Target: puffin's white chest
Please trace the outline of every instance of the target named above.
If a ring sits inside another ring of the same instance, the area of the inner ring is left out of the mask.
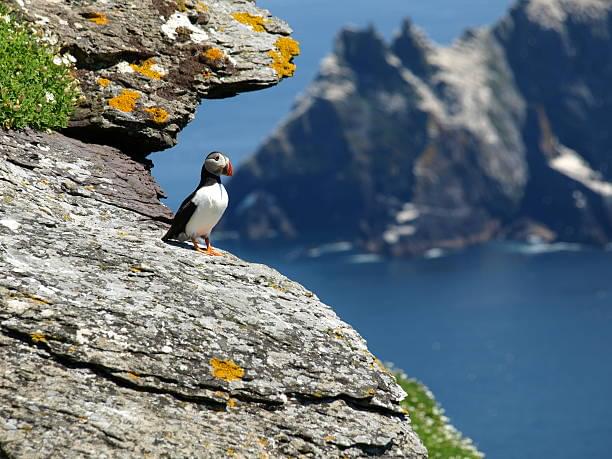
[[[191,237],[208,236],[214,227],[219,221],[227,207],[229,200],[228,195],[223,185],[219,183],[214,185],[201,187],[192,198],[192,202],[196,205],[196,210],[187,224],[185,230],[186,236]]]

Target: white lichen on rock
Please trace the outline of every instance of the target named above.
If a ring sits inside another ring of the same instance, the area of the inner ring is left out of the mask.
[[[170,39],[174,40],[178,37],[177,29],[182,28],[190,32],[190,40],[196,43],[202,43],[208,39],[208,34],[199,27],[191,23],[188,16],[186,14],[179,12],[174,12],[161,27],[161,31]]]

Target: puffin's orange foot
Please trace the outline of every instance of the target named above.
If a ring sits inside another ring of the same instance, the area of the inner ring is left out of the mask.
[[[200,247],[196,239],[195,238],[191,238],[192,242],[194,248],[197,252],[207,254],[208,252]]]
[[[208,246],[206,253],[211,256],[223,256],[223,254],[222,253],[217,251],[210,246]]]
[[[204,239],[207,245],[207,251],[208,255],[213,256],[223,256],[223,254],[213,249],[211,242],[209,237],[205,237]]]

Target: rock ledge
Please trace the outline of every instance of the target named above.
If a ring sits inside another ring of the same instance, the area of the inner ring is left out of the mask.
[[[182,245],[170,246],[160,240],[165,225],[157,220],[167,214],[165,207],[155,203],[158,192],[153,182],[134,183],[120,171],[143,166],[107,147],[90,146],[55,134],[0,132],[0,405],[0,457],[88,456],[111,457],[176,454],[186,457],[273,457],[300,456],[357,457],[375,455],[425,458],[427,454],[398,404],[405,394],[367,349],[365,341],[312,293],[266,266],[247,263],[229,254],[217,259],[203,256]]]

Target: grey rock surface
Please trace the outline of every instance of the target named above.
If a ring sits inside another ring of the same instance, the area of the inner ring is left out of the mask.
[[[168,211],[155,201],[158,191],[153,182],[132,181],[119,171],[142,166],[110,148],[91,146],[53,134],[0,132],[0,456],[27,458],[92,456],[99,457],[354,457],[371,456],[425,458],[427,454],[398,404],[405,394],[367,348],[363,339],[312,293],[267,267],[242,261],[226,252],[223,257],[210,257],[196,253],[187,245],[168,245],[159,240],[166,226],[157,220]]]
[[[288,64],[291,56],[282,54],[278,40],[289,35],[292,31],[285,22],[271,16],[267,10],[258,8],[252,0],[152,0],[115,2],[23,0],[12,2],[16,9],[39,28],[50,42],[76,59],[76,75],[80,81],[84,99],[75,114],[66,133],[84,140],[129,149],[130,154],[145,154],[175,145],[177,134],[192,118],[200,99],[224,97],[277,84],[285,74],[273,65],[280,60]]]
[[[499,238],[516,238],[531,241],[565,241],[603,246],[612,242],[612,139],[608,133],[612,106],[609,84],[612,75],[608,57],[612,52],[612,3],[607,0],[524,0],[516,3],[505,17],[492,27],[468,31],[448,48],[434,45],[407,20],[398,34],[389,44],[374,30],[344,30],[339,34],[333,53],[322,62],[320,72],[287,119],[236,174],[229,189],[235,203],[225,221],[227,228],[253,239],[280,237],[354,242],[362,248],[399,256],[422,254],[434,248],[454,249]]]

